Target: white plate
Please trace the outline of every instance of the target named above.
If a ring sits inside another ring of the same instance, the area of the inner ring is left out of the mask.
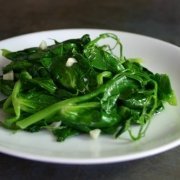
[[[87,136],[80,136],[71,138],[62,143],[56,142],[53,136],[46,132],[32,133],[23,132],[13,133],[11,131],[0,128],[0,152],[11,155],[24,158],[29,159],[47,162],[74,164],[93,164],[102,163],[119,162],[141,158],[160,153],[180,145],[180,110],[179,105],[177,107],[167,106],[166,110],[154,117],[149,127],[145,137],[138,141],[134,142],[123,139],[116,140],[111,137],[103,136],[96,140],[94,140]],[[72,38],[78,38],[86,33],[90,34],[92,38],[97,37],[100,33],[111,32],[117,34],[120,38],[124,46],[124,53],[126,57],[139,57],[144,59],[143,65],[155,72],[166,73],[170,76],[171,81],[179,102],[180,104],[180,86],[179,82],[180,72],[180,48],[165,42],[155,39],[135,34],[116,31],[87,29],[68,29],[66,30],[58,30],[34,33],[20,36],[1,41],[0,44],[0,48],[6,48],[12,50],[18,50],[29,47],[38,46],[41,41],[45,39],[48,43],[52,43],[52,38],[60,41]],[[4,62],[1,56],[0,65],[2,66]],[[1,111],[0,117],[2,120],[3,116]]]

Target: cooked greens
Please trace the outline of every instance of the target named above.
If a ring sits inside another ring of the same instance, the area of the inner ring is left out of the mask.
[[[150,121],[155,114],[163,110],[165,101],[172,105],[176,105],[176,99],[170,83],[168,75],[164,74],[153,73],[141,65],[137,59],[127,59],[123,54],[123,47],[119,39],[116,35],[109,33],[101,34],[93,40],[90,39],[89,35],[85,35],[78,39],[70,39],[62,42],[54,41],[54,44],[45,48],[35,47],[15,52],[4,49],[2,51],[2,55],[12,62],[2,69],[4,75],[9,72],[13,72],[13,79],[9,79],[0,78],[0,90],[7,98],[1,101],[3,111],[7,113],[8,117],[1,123],[3,127],[14,130],[22,130],[34,132],[44,129],[48,130],[57,137],[57,141],[63,141],[68,137],[74,135],[88,133],[95,129],[100,129],[102,133],[115,135],[115,137],[119,137],[123,133],[128,131],[131,139],[136,140],[141,138],[144,134]],[[116,45],[103,44],[103,40],[110,38]],[[136,135],[132,131],[133,126],[139,127],[139,131]]]

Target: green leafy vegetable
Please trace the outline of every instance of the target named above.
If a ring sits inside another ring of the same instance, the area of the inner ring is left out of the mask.
[[[139,139],[144,135],[148,125],[153,116],[164,109],[165,101],[171,105],[176,105],[176,98],[171,85],[168,75],[164,74],[155,74],[140,64],[140,60],[132,58],[128,59],[124,57],[122,44],[116,35],[110,33],[101,34],[93,40],[90,39],[89,35],[85,35],[78,39],[71,39],[61,42],[55,40],[55,44],[47,47],[46,49],[42,49],[35,47],[15,52],[3,49],[3,55],[12,62],[3,68],[3,73],[14,72],[14,79],[7,81],[0,77],[0,90],[7,98],[1,101],[3,110],[9,115],[2,123],[5,128],[35,132],[44,129],[51,131],[53,135],[57,136],[57,141],[63,141],[67,138],[78,134],[89,133],[91,130],[100,129],[103,134],[112,134],[118,137],[123,133],[127,131],[133,140]],[[110,39],[116,43],[112,48],[109,44],[103,44],[103,39]],[[139,126],[139,132],[135,135],[132,130],[133,126]],[[72,64],[66,65],[68,60],[73,60]]]

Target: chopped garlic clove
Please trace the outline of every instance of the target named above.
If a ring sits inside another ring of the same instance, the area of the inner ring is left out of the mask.
[[[84,78],[84,82],[87,82],[89,80],[86,78]]]
[[[96,129],[92,130],[89,132],[90,136],[94,139],[97,139],[99,136],[101,132],[101,130],[99,129]]]
[[[50,125],[55,128],[56,128],[60,126],[62,122],[60,121],[56,122],[54,122]]]
[[[68,58],[67,62],[66,63],[66,67],[70,67],[75,63],[77,63],[77,60],[74,58]]]
[[[3,80],[12,80],[13,82],[14,78],[14,72],[13,71],[9,71],[8,73],[3,74]]]
[[[44,40],[40,43],[39,48],[43,50],[47,49],[47,45],[46,40],[45,42]]]

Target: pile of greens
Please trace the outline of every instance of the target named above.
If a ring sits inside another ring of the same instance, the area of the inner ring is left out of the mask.
[[[36,132],[40,130],[45,129],[51,132],[57,137],[57,141],[62,141],[70,136],[87,133],[95,129],[100,129],[102,134],[111,134],[118,137],[127,130],[131,138],[134,140],[140,139],[144,134],[147,127],[154,114],[158,113],[164,108],[163,104],[167,102],[171,105],[176,105],[176,99],[172,89],[168,76],[164,74],[153,73],[141,65],[138,59],[128,59],[123,56],[123,48],[121,43],[116,35],[109,33],[105,33],[92,40],[90,39],[89,35],[84,35],[78,39],[71,39],[61,42],[54,40],[54,44],[46,47],[35,47],[15,52],[11,52],[5,49],[2,50],[2,55],[12,62],[2,68],[3,74],[0,79],[0,91],[7,97],[1,101],[2,110],[7,113],[7,118],[0,123],[4,127],[13,130],[23,130],[31,132]],[[103,44],[103,39],[111,38],[115,43],[114,48],[107,44]],[[2,78],[9,72],[13,73],[13,79]],[[132,133],[132,126],[138,126],[139,130],[137,134]],[[66,63],[72,61],[70,65]]]

